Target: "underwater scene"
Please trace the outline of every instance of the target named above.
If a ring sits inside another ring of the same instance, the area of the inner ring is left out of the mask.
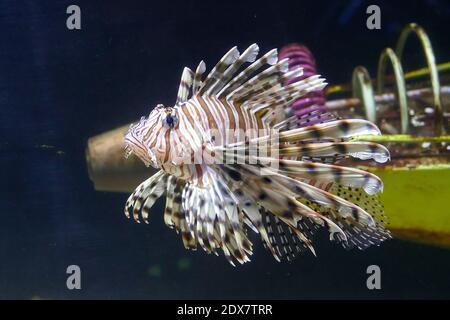
[[[343,1],[85,1],[4,1],[0,1],[0,165],[1,169],[0,278],[0,299],[45,300],[77,299],[258,300],[363,299],[450,299],[450,54],[450,2],[442,0],[390,1],[347,0]]]

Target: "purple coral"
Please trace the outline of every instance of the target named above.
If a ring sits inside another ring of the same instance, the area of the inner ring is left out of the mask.
[[[304,79],[317,74],[315,60],[309,49],[305,46],[300,44],[295,43],[284,46],[279,52],[279,59],[289,58],[289,70],[294,70],[302,67],[304,72],[302,76],[289,79],[285,82],[285,86],[299,80]],[[324,112],[326,111],[325,104],[325,95],[323,91],[316,91],[308,94],[295,101],[292,106],[294,113],[300,118],[310,113]]]

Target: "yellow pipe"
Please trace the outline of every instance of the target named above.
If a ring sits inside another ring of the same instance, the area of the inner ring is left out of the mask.
[[[445,142],[450,143],[450,135],[440,136],[413,136],[405,134],[400,134],[396,135],[392,134],[385,134],[380,136],[370,135],[361,135],[353,137],[352,140],[357,141],[363,141],[385,143],[391,142],[402,143],[424,143],[422,142],[438,143]]]

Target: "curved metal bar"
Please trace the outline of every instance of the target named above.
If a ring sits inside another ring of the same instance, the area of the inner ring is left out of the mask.
[[[435,135],[438,136],[445,133],[445,130],[443,122],[443,113],[440,95],[440,86],[437,67],[431,43],[426,33],[422,27],[415,23],[410,23],[403,29],[397,42],[396,51],[398,58],[401,61],[405,45],[408,38],[411,33],[414,33],[419,39],[426,58],[427,65],[430,72],[430,77],[433,96],[433,100],[435,111]]]
[[[370,75],[367,69],[363,66],[359,66],[354,69],[352,76],[352,85],[353,97],[358,98],[361,102],[365,110],[366,118],[370,121],[376,123],[377,118],[376,105]]]
[[[401,132],[406,135],[409,131],[409,117],[407,101],[406,88],[403,70],[399,60],[396,55],[394,51],[390,48],[385,48],[382,52],[380,56],[378,64],[377,79],[377,90],[378,94],[384,93],[383,92],[385,75],[387,67],[387,60],[391,63],[394,73],[396,90],[396,94],[400,109],[401,125]]]

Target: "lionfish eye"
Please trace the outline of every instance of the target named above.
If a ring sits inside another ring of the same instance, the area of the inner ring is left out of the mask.
[[[163,121],[164,126],[171,129],[175,127],[177,124],[178,120],[176,116],[176,115],[173,114],[172,111],[168,111],[170,112],[167,112],[165,117]]]
[[[174,122],[174,118],[170,115],[169,114],[166,118],[166,123],[171,127],[173,127]]]

